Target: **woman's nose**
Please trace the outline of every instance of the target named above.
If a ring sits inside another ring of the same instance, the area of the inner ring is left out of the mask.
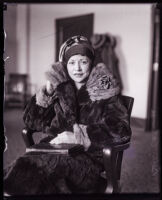
[[[75,66],[75,70],[80,71],[81,69],[81,67],[80,62],[76,62]]]

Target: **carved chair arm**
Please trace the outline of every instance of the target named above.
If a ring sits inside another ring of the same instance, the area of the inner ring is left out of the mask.
[[[26,128],[25,127],[22,131],[22,136],[24,140],[26,147],[29,147],[35,144],[33,138],[33,133],[36,131]]]

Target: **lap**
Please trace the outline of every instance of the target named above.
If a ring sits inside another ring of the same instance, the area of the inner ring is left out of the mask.
[[[67,155],[62,155],[42,153],[26,153],[21,157],[16,160],[10,167],[8,171],[5,174],[5,178],[6,182],[14,184],[22,188],[22,183],[28,186],[28,190],[31,190],[31,188],[38,188],[42,187],[42,184],[45,185],[55,184],[57,187],[57,180],[62,179],[66,179],[70,184],[75,185],[76,188],[87,189],[85,188],[93,187],[100,173],[100,169],[98,165],[93,162],[84,152],[74,157]]]

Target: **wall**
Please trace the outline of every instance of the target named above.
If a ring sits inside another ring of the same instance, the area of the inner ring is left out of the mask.
[[[13,6],[9,6],[6,11],[5,9],[4,13],[4,29],[6,33],[6,37],[7,36],[4,42],[5,51],[4,52],[4,58],[5,60],[8,56],[9,57],[6,61],[5,63],[5,67],[6,81],[8,81],[8,75],[11,73],[15,73],[13,72],[17,71],[17,31],[16,27],[17,23],[17,6],[15,5],[11,5]]]
[[[17,36],[18,40],[17,43],[17,47],[18,59],[17,66],[19,73],[27,73],[27,55],[27,23],[27,8],[26,4],[22,4],[20,7],[18,4],[17,9]]]
[[[22,71],[26,69],[30,73],[31,82],[38,85],[38,87],[43,84],[45,80],[44,73],[55,60],[55,38],[56,34],[55,25],[55,19],[74,16],[83,14],[94,13],[94,33],[109,33],[116,36],[118,44],[117,43],[116,52],[120,62],[119,66],[124,88],[123,93],[134,97],[135,101],[132,113],[132,116],[145,119],[147,115],[147,102],[150,70],[151,64],[151,50],[152,38],[151,15],[151,4],[50,4],[32,4],[28,5],[28,16],[24,10],[25,4],[18,4],[18,16],[20,16],[17,22],[17,33],[19,34],[18,43],[21,44],[18,51],[19,55],[18,69]],[[22,15],[27,18],[26,22],[27,31],[24,26],[25,19]],[[30,51],[25,53],[25,46]],[[26,43],[26,39],[22,37],[28,37],[28,43]],[[26,35],[28,29],[28,34]],[[22,70],[20,69],[24,66]]]

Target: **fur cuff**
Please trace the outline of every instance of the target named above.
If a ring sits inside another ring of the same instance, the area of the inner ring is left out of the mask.
[[[52,85],[54,92],[55,90],[59,84],[64,83],[62,82],[67,82],[69,79],[65,70],[65,68],[61,62],[56,62],[56,63],[52,65],[51,69],[45,73],[46,77],[46,78]],[[36,94],[36,104],[46,108],[52,103],[54,96],[54,95],[47,95],[46,90],[46,86],[43,86]],[[53,93],[55,94],[55,92]]]
[[[67,82],[69,79],[65,69],[65,66],[60,62],[56,62],[56,63],[52,65],[51,69],[45,73],[46,77],[46,79],[50,81],[50,82],[53,86],[54,89],[56,89],[56,87],[60,84],[64,82]]]
[[[42,107],[46,108],[50,105],[51,105],[54,98],[54,94],[53,96],[48,96],[46,93],[46,86],[42,86],[36,94],[36,104]]]

